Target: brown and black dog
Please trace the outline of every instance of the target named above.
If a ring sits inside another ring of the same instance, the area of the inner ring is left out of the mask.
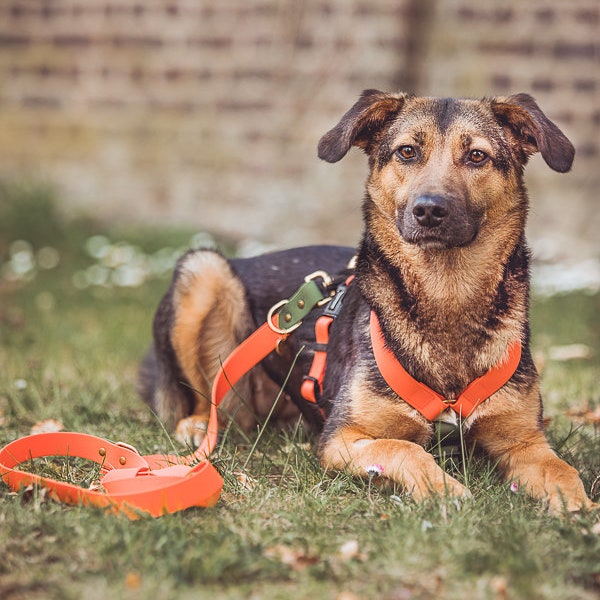
[[[466,441],[474,442],[496,460],[506,480],[521,483],[533,497],[546,501],[553,512],[593,508],[576,471],[553,453],[543,433],[539,379],[529,351],[529,254],[524,235],[528,203],[522,175],[529,156],[539,151],[550,168],[561,173],[570,170],[575,153],[571,143],[527,94],[481,100],[428,98],[368,90],[319,143],[319,156],[330,163],[341,160],[353,145],[366,151],[370,167],[363,207],[365,229],[357,254],[354,282],[348,287],[341,312],[332,326],[323,391],[319,404],[327,419],[322,424],[319,411],[302,399],[298,390],[311,362],[316,314],[311,316],[288,339],[282,351],[272,354],[248,375],[223,404],[222,416],[234,417],[241,426],[249,430],[266,415],[300,348],[304,345],[285,388],[289,401],[281,404],[274,415],[282,420],[301,413],[321,431],[318,451],[323,466],[365,476],[372,465],[418,499],[434,494],[469,495],[467,488],[442,470],[425,448],[432,437],[435,426],[391,389],[377,367],[368,326],[371,310],[377,315],[387,347],[411,376],[452,402],[469,384],[506,359],[509,345],[519,340],[523,346],[519,364],[509,381],[471,412],[461,423]],[[215,251],[191,251],[179,261],[170,289],[161,302],[154,323],[154,344],[141,369],[142,394],[161,418],[176,428],[180,440],[198,445],[206,429],[211,383],[221,362],[241,340],[266,319],[268,308],[297,290],[305,275],[317,269],[342,274],[355,251],[344,247],[314,246],[230,261]],[[456,421],[456,413],[447,409],[440,418]]]

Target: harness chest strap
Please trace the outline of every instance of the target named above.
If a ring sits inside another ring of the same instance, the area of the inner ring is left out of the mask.
[[[388,349],[376,314],[372,311],[370,317],[370,331],[373,350],[378,367],[388,386],[400,397],[423,415],[429,422],[434,420],[449,407],[463,418],[467,418],[477,406],[490,397],[507,383],[516,371],[521,359],[522,349],[520,341],[516,341],[509,345],[507,358],[494,366],[482,376],[471,382],[455,401],[451,402],[424,384],[413,378],[404,368],[392,352]]]

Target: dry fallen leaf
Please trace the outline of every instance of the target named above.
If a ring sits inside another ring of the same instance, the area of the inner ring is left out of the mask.
[[[283,545],[277,545],[264,550],[264,556],[268,558],[278,559],[281,563],[290,567],[295,571],[299,571],[304,569],[319,562],[318,558],[293,549]]]
[[[23,490],[22,497],[22,502],[27,504],[33,502],[40,505],[45,503],[51,499],[50,490],[45,487],[39,487],[32,485],[27,485]]]
[[[37,422],[33,425],[30,432],[32,434],[46,433],[55,432],[59,432],[64,430],[64,426],[62,422],[54,419],[48,419]]]
[[[135,572],[128,572],[125,579],[125,584],[127,589],[137,589],[141,587],[141,579],[139,574]]]
[[[243,488],[248,491],[252,491],[256,486],[257,482],[255,479],[240,471],[236,471],[234,474],[237,480]]]
[[[360,552],[359,544],[357,540],[348,540],[341,545],[339,549],[339,554],[340,558],[344,561],[357,560],[363,562],[366,560],[366,555]]]
[[[496,593],[496,598],[499,600],[504,600],[507,598],[508,590],[508,586],[506,578],[499,576],[495,576],[490,581],[490,586],[492,590]]]
[[[581,421],[596,425],[600,424],[600,406],[591,409],[587,406],[583,407],[584,408],[576,407],[572,408],[567,411],[567,415]]]

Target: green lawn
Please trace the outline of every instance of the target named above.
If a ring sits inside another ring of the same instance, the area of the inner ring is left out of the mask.
[[[403,600],[408,598],[557,599],[597,598],[600,591],[600,527],[597,516],[558,519],[548,516],[538,505],[501,482],[485,459],[474,459],[458,477],[467,477],[475,498],[462,506],[438,500],[418,505],[398,491],[322,471],[310,449],[314,442],[299,426],[285,433],[265,432],[244,468],[253,443],[233,430],[212,460],[226,480],[223,495],[214,509],[194,509],[160,518],[132,521],[93,509],[58,505],[38,490],[14,494],[0,483],[0,598],[99,598],[137,598],[375,599]],[[152,313],[168,282],[167,272],[177,249],[191,244],[191,232],[110,229],[85,221],[65,223],[44,188],[4,186],[0,191],[0,438],[2,444],[29,433],[32,426],[46,419],[58,419],[66,428],[133,443],[143,454],[170,450],[172,442],[135,392],[136,369],[149,342]],[[600,425],[592,412],[600,406],[600,296],[580,293],[534,301],[532,308],[535,353],[544,363],[544,387],[550,436],[559,453],[580,469],[588,492],[600,473]],[[584,344],[591,356],[567,361],[551,360],[560,345]]]

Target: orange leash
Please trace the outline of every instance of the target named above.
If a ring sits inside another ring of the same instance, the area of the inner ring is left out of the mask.
[[[224,397],[240,378],[275,349],[316,305],[330,300],[329,287],[332,281],[326,273],[316,272],[306,278],[304,283],[292,297],[277,304],[269,312],[267,321],[238,346],[223,363],[213,383],[211,395],[211,406],[206,436],[197,450],[188,456],[164,455],[140,455],[133,447],[123,443],[113,443],[95,436],[71,432],[40,433],[15,440],[0,449],[0,476],[14,491],[29,485],[38,485],[49,489],[53,498],[69,504],[79,504],[100,507],[123,513],[133,519],[146,512],[155,517],[192,507],[210,507],[218,501],[223,485],[223,479],[207,459],[216,447],[218,436],[218,422],[217,409]],[[21,470],[16,467],[30,460],[45,457],[77,457],[92,461],[99,465],[101,490],[88,489]],[[323,284],[317,284],[316,279],[323,279]]]
[[[0,472],[5,483],[15,490],[30,485],[38,485],[49,489],[53,498],[69,504],[79,504],[111,509],[125,514],[131,518],[136,518],[143,512],[155,517],[192,507],[210,507],[218,501],[224,480],[207,458],[216,446],[218,434],[217,408],[225,395],[242,376],[274,349],[277,342],[286,336],[274,332],[266,323],[241,344],[224,363],[216,378],[212,391],[210,419],[207,433],[200,447],[193,453],[184,457],[172,455],[141,455],[129,445],[109,441],[95,436],[72,432],[44,433],[27,436],[10,443],[0,450]],[[53,456],[76,457],[93,461],[100,466],[100,481],[102,490],[85,489],[75,485],[20,470],[19,465],[33,459]],[[248,353],[248,346],[252,346],[252,352]]]

